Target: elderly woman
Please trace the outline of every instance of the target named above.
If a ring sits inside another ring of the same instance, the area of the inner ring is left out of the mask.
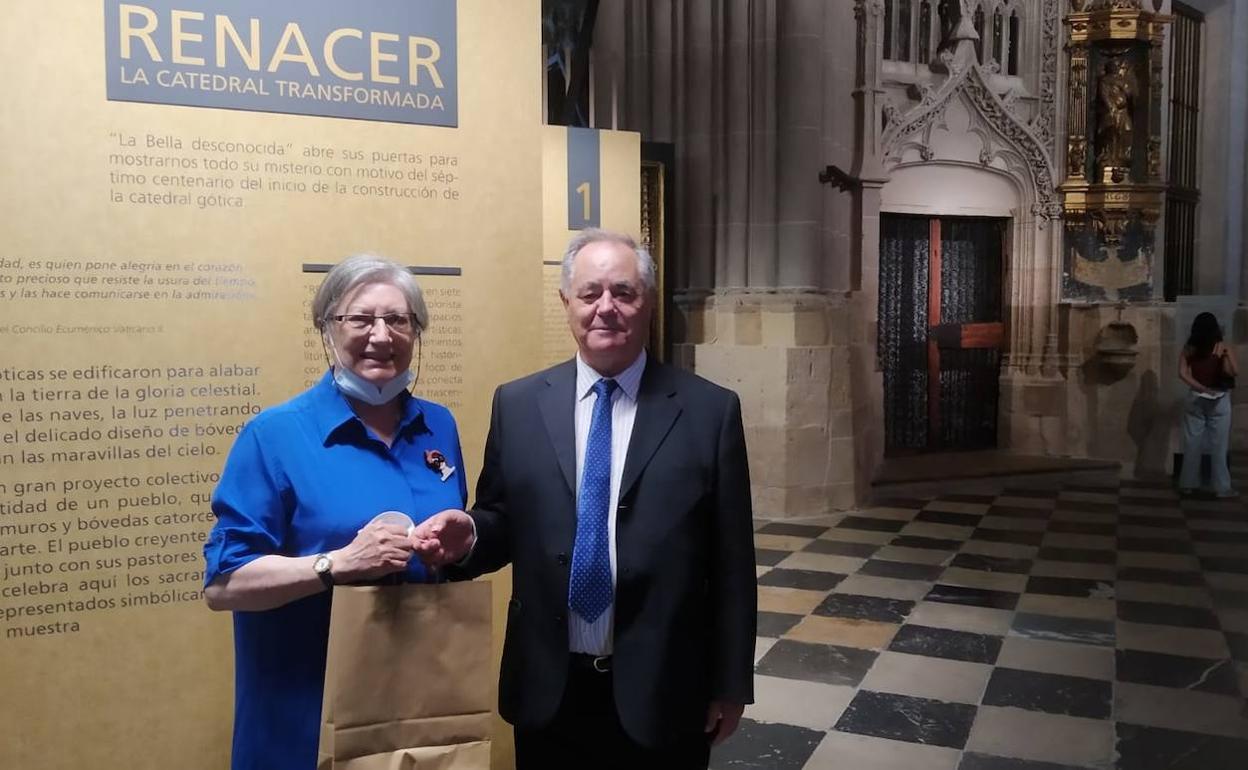
[[[313,324],[322,335],[332,367],[316,385],[286,403],[264,410],[244,427],[231,451],[211,503],[217,522],[205,547],[205,596],[211,609],[234,611],[236,671],[233,770],[312,770],[316,763],[332,585],[380,580],[419,582],[431,580],[420,559],[415,559],[407,525],[372,521],[383,512],[400,511],[417,523],[443,509],[464,507],[466,486],[457,427],[447,408],[409,395],[411,357],[429,318],[419,286],[403,265],[374,256],[354,256],[336,265],[326,276],[312,303]]]

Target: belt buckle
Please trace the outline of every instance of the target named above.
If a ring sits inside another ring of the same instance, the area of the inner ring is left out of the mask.
[[[595,656],[592,662],[592,668],[597,672],[602,673],[606,673],[611,670],[610,661],[610,656]]]

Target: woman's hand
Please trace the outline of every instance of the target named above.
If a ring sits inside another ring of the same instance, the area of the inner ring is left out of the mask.
[[[1222,368],[1225,373],[1236,377],[1238,373],[1238,368],[1236,358],[1231,346],[1224,342],[1218,343],[1221,349],[1218,353],[1221,359]]]
[[[203,592],[210,609],[236,611],[260,611],[272,609],[324,591],[325,587],[313,568],[315,555],[289,557],[270,554],[251,560],[233,572],[218,576]],[[330,553],[333,579],[339,583],[363,582],[405,570],[414,550],[404,525],[371,523],[363,527],[349,545]]]
[[[372,580],[406,569],[413,552],[412,543],[405,528],[401,525],[381,523],[370,523],[360,530],[348,545],[330,554],[333,563],[332,574],[336,582],[347,583]]]

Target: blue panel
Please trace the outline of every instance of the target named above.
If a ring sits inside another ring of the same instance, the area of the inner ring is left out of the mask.
[[[568,229],[576,230],[600,226],[601,220],[600,195],[601,186],[599,134],[595,129],[567,128],[567,157],[568,179],[567,189],[568,205]]]
[[[303,0],[141,0],[137,2],[104,1],[107,96],[112,100],[328,116],[445,126],[457,126],[457,9],[456,0],[360,0],[356,2],[307,2]]]

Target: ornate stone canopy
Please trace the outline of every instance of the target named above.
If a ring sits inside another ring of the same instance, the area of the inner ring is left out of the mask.
[[[1014,178],[1038,218],[1046,220],[1060,216],[1061,204],[1056,191],[1055,172],[1051,156],[1044,141],[1037,133],[1035,125],[1024,122],[1011,108],[1017,93],[1011,91],[999,96],[992,88],[989,78],[996,73],[996,64],[980,65],[971,54],[970,40],[958,40],[958,48],[943,54],[949,75],[937,86],[919,85],[919,102],[904,112],[886,100],[883,104],[885,126],[880,140],[884,170],[889,171],[901,163],[907,150],[917,150],[923,161],[935,160],[932,144],[932,130],[941,125],[951,104],[961,100],[972,116],[970,131],[985,140],[978,161],[986,167],[999,157],[1004,163],[1004,172]]]

